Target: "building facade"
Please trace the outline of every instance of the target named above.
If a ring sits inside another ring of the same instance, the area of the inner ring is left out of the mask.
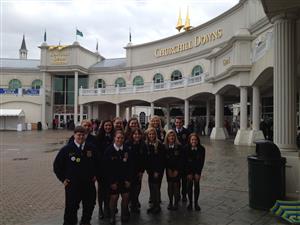
[[[296,127],[300,125],[300,18],[300,4],[295,1],[277,1],[276,5],[270,0],[241,0],[236,6],[208,22],[192,29],[164,39],[138,45],[126,44],[126,58],[105,59],[99,52],[93,52],[84,48],[76,41],[71,45],[51,46],[44,42],[40,47],[41,51],[40,60],[27,60],[27,51],[24,39],[20,50],[20,59],[1,59],[1,109],[22,109],[25,114],[25,122],[32,123],[42,122],[44,128],[51,127],[52,121],[55,117],[62,121],[75,119],[75,124],[84,118],[104,119],[118,116],[129,117],[135,114],[137,106],[149,106],[149,115],[154,115],[156,108],[163,109],[167,126],[169,126],[172,108],[182,108],[186,127],[197,108],[204,109],[205,113],[200,114],[208,126],[210,120],[214,120],[215,125],[210,135],[211,139],[227,139],[229,130],[224,121],[237,122],[237,130],[234,141],[236,145],[253,145],[253,141],[264,137],[260,129],[261,119],[267,119],[271,122],[274,133],[273,139],[288,159],[292,176],[289,180],[288,191],[295,195],[299,194],[300,179],[299,154],[296,145]],[[224,106],[234,108],[236,118],[226,115]]]

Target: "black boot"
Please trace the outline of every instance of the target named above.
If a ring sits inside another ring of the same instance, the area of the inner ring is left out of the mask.
[[[160,185],[158,184],[153,184],[154,191],[153,194],[153,208],[152,212],[153,214],[157,214],[161,211],[160,204]]]
[[[192,181],[188,181],[187,186],[187,190],[188,194],[189,202],[187,209],[190,210],[192,210],[192,200],[193,198],[192,185],[193,184]]]
[[[172,210],[173,208],[173,197],[174,193],[173,186],[173,182],[168,182],[168,187],[167,191],[168,189],[169,204],[167,208],[168,210]]]
[[[196,182],[195,180],[194,185],[194,189],[195,203],[194,201],[195,209],[196,211],[200,211],[201,209],[199,205],[198,204],[198,200],[200,192],[200,187],[199,182]]]

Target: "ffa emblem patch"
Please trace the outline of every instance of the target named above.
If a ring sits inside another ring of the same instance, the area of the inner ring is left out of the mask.
[[[72,158],[71,156],[71,161],[75,161],[76,158],[73,156]]]
[[[126,162],[127,162],[128,158],[128,154],[127,151],[124,155],[123,161]]]
[[[92,157],[92,151],[88,150],[87,153],[87,157],[90,157],[88,158]]]
[[[80,158],[77,158],[76,161],[78,163],[80,163],[81,159],[80,161]]]

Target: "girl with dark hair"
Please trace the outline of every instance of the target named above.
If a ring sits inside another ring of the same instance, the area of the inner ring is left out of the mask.
[[[144,141],[143,140],[143,134],[141,129],[137,128],[133,129],[126,143],[129,147],[131,152],[133,164],[133,175],[131,184],[130,197],[130,204],[131,212],[134,212],[139,213],[140,204],[138,199],[141,190],[142,180],[143,174],[145,170],[146,154],[146,145]]]
[[[164,143],[166,151],[166,171],[168,186],[168,190],[169,202],[168,209],[171,210],[177,210],[178,208],[178,204],[180,197],[180,176],[182,171],[183,165],[183,154],[182,147],[177,138],[176,132],[173,130],[169,130],[166,135]]]
[[[146,131],[146,140],[147,152],[146,165],[148,176],[148,180],[150,192],[150,197],[152,204],[152,206],[146,211],[149,213],[157,214],[161,211],[160,204],[160,189],[164,171],[165,165],[165,152],[164,145],[158,140],[157,135],[156,129],[152,127],[153,128],[148,128]]]
[[[105,150],[107,147],[113,143],[113,135],[114,131],[113,128],[113,124],[111,120],[105,120],[101,122],[101,124],[98,133],[96,137],[97,147],[97,168],[98,174],[97,172],[98,192],[99,216],[99,220],[109,216],[108,195],[109,188],[107,182],[107,175],[105,172],[108,170],[105,168],[105,164],[103,159]],[[103,203],[104,205],[104,212],[103,209]]]
[[[139,122],[137,118],[130,118],[125,129],[125,138],[126,140],[129,139],[132,133],[132,130],[135,129],[140,128]]]
[[[188,210],[192,210],[193,204],[193,192],[194,194],[194,206],[196,211],[200,211],[201,209],[198,203],[198,200],[200,192],[200,181],[201,175],[205,160],[205,148],[200,144],[200,140],[199,136],[195,133],[191,133],[188,140],[187,150],[186,148],[185,166],[187,174],[187,185],[188,195],[189,201]],[[193,190],[193,186],[194,188],[194,193]]]

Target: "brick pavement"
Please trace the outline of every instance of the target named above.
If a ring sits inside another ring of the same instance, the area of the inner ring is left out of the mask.
[[[50,131],[6,132],[0,132],[0,179],[1,183],[0,196],[0,225],[26,224],[35,225],[52,225],[61,224],[64,205],[64,193],[63,188],[56,178],[52,171],[52,164],[58,150],[72,133],[68,131]],[[253,153],[254,148],[233,146],[232,141],[216,141],[212,142],[207,138],[203,138],[203,142],[206,148],[207,156],[201,183],[200,203],[202,208],[202,212],[187,212],[185,203],[181,205],[179,211],[173,212],[166,210],[167,204],[166,182],[164,181],[162,188],[162,204],[163,212],[157,216],[147,215],[148,199],[149,193],[147,185],[147,176],[144,175],[143,187],[141,197],[142,207],[141,214],[132,216],[130,224],[193,224],[228,224],[232,225],[255,224],[259,225],[264,224],[285,224],[285,222],[274,217],[267,212],[250,209],[248,203],[247,161],[246,156]],[[93,217],[92,224],[107,224],[107,221],[97,221],[97,206]],[[119,216],[117,223],[119,224]]]

